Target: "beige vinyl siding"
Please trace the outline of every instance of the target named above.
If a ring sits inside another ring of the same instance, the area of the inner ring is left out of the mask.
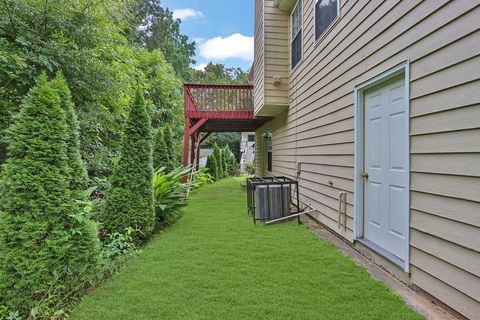
[[[288,106],[289,72],[288,68],[289,64],[289,14],[275,7],[273,0],[265,0],[265,24],[267,27],[265,34],[265,104],[276,106]],[[281,79],[281,85],[273,86],[273,77],[277,77]]]
[[[288,94],[289,90],[289,14],[275,7],[273,0],[255,0],[255,40],[254,45],[255,55],[254,70],[255,86],[254,95],[255,113],[266,116],[270,115],[274,115],[282,111],[288,106],[289,98]],[[280,84],[274,84],[274,78],[280,79]]]
[[[264,103],[264,72],[265,74],[264,65],[264,24],[263,19],[264,11],[263,0],[255,0],[255,14],[254,27],[255,31],[254,42],[254,62],[253,66],[254,82],[254,109],[256,113]]]
[[[301,197],[303,202],[312,204],[319,212],[314,214],[315,218],[348,240],[353,242],[354,92],[355,86],[391,68],[408,59],[410,63],[411,235],[411,281],[464,315],[473,318],[480,313],[480,274],[478,268],[480,257],[480,71],[480,1],[462,0],[453,1],[433,0],[392,1],[340,0],[341,18],[318,44],[314,44],[314,1],[304,1],[303,17],[304,45],[303,61],[290,76],[289,109],[257,131],[257,137],[268,130],[273,133],[273,174],[296,177],[296,162],[301,162],[302,171],[299,177]],[[347,191],[347,232],[338,229],[338,194],[342,191]],[[257,166],[261,173],[263,162],[257,160]],[[256,155],[261,160],[262,152]]]

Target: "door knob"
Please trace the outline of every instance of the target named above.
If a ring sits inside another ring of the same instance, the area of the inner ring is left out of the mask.
[[[366,180],[368,180],[369,176],[370,175],[366,172],[365,172],[361,174],[362,178]]]

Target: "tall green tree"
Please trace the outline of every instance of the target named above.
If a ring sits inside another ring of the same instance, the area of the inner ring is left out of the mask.
[[[180,32],[180,27],[181,21],[173,17],[172,11],[163,8],[159,0],[136,0],[136,5],[134,8],[134,16],[136,20],[138,33],[137,38],[139,42],[151,51],[158,49],[162,50],[166,58],[171,64],[179,76],[185,80],[189,80],[191,76],[190,64],[195,63],[193,59],[195,52],[195,43],[189,41],[188,37]]]
[[[248,74],[250,73],[244,71],[240,68],[229,68],[225,67],[225,65],[217,63],[217,64],[210,63],[202,70],[195,70],[193,76],[193,81],[199,83],[207,83],[230,84],[234,83],[239,84],[243,84],[248,83]]]
[[[31,89],[21,106],[20,111],[9,132],[8,159],[2,176],[0,206],[0,305],[4,305],[25,315],[43,299],[52,307],[55,301],[47,300],[51,287],[55,285],[56,295],[66,299],[77,293],[95,272],[99,250],[96,225],[81,213],[70,192],[71,170],[68,159],[68,147],[69,133],[65,115],[58,92],[50,86],[45,75],[40,78],[37,86]]]
[[[225,175],[225,170],[223,161],[222,152],[220,148],[219,148],[217,144],[214,144],[212,156],[213,155],[214,158],[215,156],[217,172],[217,179],[223,178]]]
[[[211,155],[207,158],[206,169],[207,167],[209,172],[216,181],[219,178],[218,175],[217,159],[216,159],[214,154],[211,154]]]
[[[221,149],[228,145],[230,150],[234,153],[236,159],[240,159],[240,148],[241,134],[237,132],[233,132],[231,133],[213,133],[210,137],[206,139],[202,146],[209,148],[213,148],[214,144],[217,144]]]
[[[170,155],[164,137],[163,130],[162,128],[158,128],[155,133],[154,139],[153,158],[153,162],[154,170],[158,170],[158,169],[163,167],[167,168],[171,168],[172,166],[170,159]]]
[[[170,165],[171,166],[167,167],[167,171],[170,172],[174,170],[179,164],[177,155],[176,151],[177,149],[175,141],[173,135],[172,131],[169,126],[167,126],[163,129],[164,135],[164,137],[167,148],[169,155]]]
[[[234,155],[230,149],[228,145],[226,145],[222,150],[222,154],[225,167],[225,172],[227,176],[231,176],[235,174],[237,167],[237,162]]]
[[[74,197],[79,200],[84,200],[83,197],[84,192],[88,187],[88,177],[86,167],[81,157],[80,151],[79,126],[71,96],[71,93],[67,83],[62,73],[58,72],[55,78],[52,82],[52,86],[57,92],[60,98],[60,104],[65,113],[67,129],[67,157],[70,170],[70,176],[69,187]]]
[[[5,133],[18,109],[22,99],[33,85],[40,72],[44,70],[51,76],[61,69],[70,87],[80,127],[80,140],[82,156],[91,177],[112,175],[113,159],[117,159],[120,146],[122,126],[128,110],[128,105],[138,84],[145,89],[147,102],[154,127],[169,124],[177,130],[183,123],[182,93],[181,80],[169,62],[174,62],[178,54],[165,55],[160,47],[148,49],[136,40],[139,30],[136,16],[137,0],[118,1],[114,0],[90,1],[79,0],[57,1],[31,0],[0,0],[0,108],[0,165],[7,157],[8,138]],[[174,49],[176,44],[174,40],[161,43],[172,43]]]
[[[121,155],[119,159],[112,178],[112,188],[107,199],[105,211],[99,216],[106,234],[123,233],[130,227],[136,230],[134,237],[137,242],[147,239],[151,235],[154,228],[155,220],[152,179],[153,172],[152,159],[152,133],[150,120],[141,89],[137,89],[125,126],[121,149]]]

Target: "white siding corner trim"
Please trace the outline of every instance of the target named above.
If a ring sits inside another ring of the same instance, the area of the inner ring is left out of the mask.
[[[364,185],[362,175],[364,165],[364,94],[366,90],[400,75],[404,75],[405,85],[405,95],[407,103],[407,114],[405,118],[408,137],[406,144],[406,149],[408,152],[408,159],[410,159],[410,138],[409,119],[410,119],[409,84],[410,75],[409,68],[409,60],[405,60],[392,68],[366,81],[355,86],[354,93],[354,203],[353,240],[357,241],[363,238],[364,233],[364,214],[363,210],[364,206]],[[404,221],[407,231],[405,245],[405,259],[403,265],[400,265],[407,274],[410,268],[409,258],[410,254],[409,245],[410,240],[409,229],[410,223],[409,219],[410,213],[410,181],[408,181],[407,199],[406,200],[407,204],[406,208],[407,212],[404,212]],[[410,174],[410,160],[406,163],[406,171]],[[385,257],[398,265],[399,262],[391,260],[386,252]]]

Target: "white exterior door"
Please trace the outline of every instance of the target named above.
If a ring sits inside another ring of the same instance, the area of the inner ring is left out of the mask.
[[[365,91],[364,96],[365,117],[364,140],[364,170],[363,174],[364,192],[364,223],[363,234],[364,238],[399,258],[405,261],[408,250],[408,223],[409,205],[408,201],[409,181],[408,163],[409,159],[408,141],[409,137],[408,128],[408,103],[406,95],[404,77],[402,76]]]

